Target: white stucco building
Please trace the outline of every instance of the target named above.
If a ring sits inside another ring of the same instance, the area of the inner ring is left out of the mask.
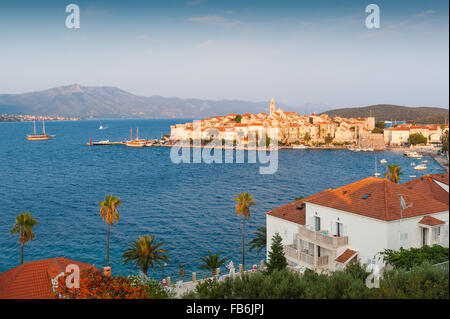
[[[424,176],[404,184],[395,184],[385,179],[370,177],[336,189],[329,189],[292,203],[277,208],[267,213],[267,246],[269,250],[272,238],[277,232],[282,236],[286,256],[290,266],[328,272],[342,268],[352,260],[358,259],[363,263],[384,264],[378,253],[387,248],[397,250],[401,247],[407,248],[438,244],[449,247],[449,221],[448,180],[448,173]]]

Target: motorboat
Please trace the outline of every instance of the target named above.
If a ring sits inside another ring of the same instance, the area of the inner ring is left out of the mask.
[[[413,168],[416,170],[426,170],[427,168],[428,167],[424,164],[420,164],[416,166]]]

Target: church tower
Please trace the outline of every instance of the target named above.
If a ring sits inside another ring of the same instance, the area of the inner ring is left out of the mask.
[[[273,115],[274,112],[276,112],[276,104],[274,98],[272,98],[270,104],[270,115]]]

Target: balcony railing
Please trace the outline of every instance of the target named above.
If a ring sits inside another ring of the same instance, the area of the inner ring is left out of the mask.
[[[284,245],[284,250],[286,258],[297,263],[302,264],[310,268],[320,267],[327,266],[329,260],[327,255],[318,257],[317,260],[317,264],[315,264],[315,257],[305,252],[300,252],[291,245],[286,245],[285,247]]]
[[[316,244],[320,246],[326,247],[337,248],[343,246],[348,245],[348,236],[336,237],[338,236],[332,236],[323,233],[329,233],[326,231],[316,231],[310,230],[304,227],[299,227],[299,237],[305,240]]]

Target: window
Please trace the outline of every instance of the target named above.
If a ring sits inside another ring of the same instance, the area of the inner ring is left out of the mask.
[[[440,236],[440,226],[437,227],[433,229],[433,234],[434,240],[439,240]]]
[[[335,224],[337,225],[336,234],[337,237],[341,237],[344,236],[344,228],[342,223],[338,222]]]
[[[405,244],[408,240],[408,233],[401,233],[400,236],[400,242],[401,244]]]
[[[320,231],[321,226],[320,225],[320,217],[315,216],[315,231]]]

